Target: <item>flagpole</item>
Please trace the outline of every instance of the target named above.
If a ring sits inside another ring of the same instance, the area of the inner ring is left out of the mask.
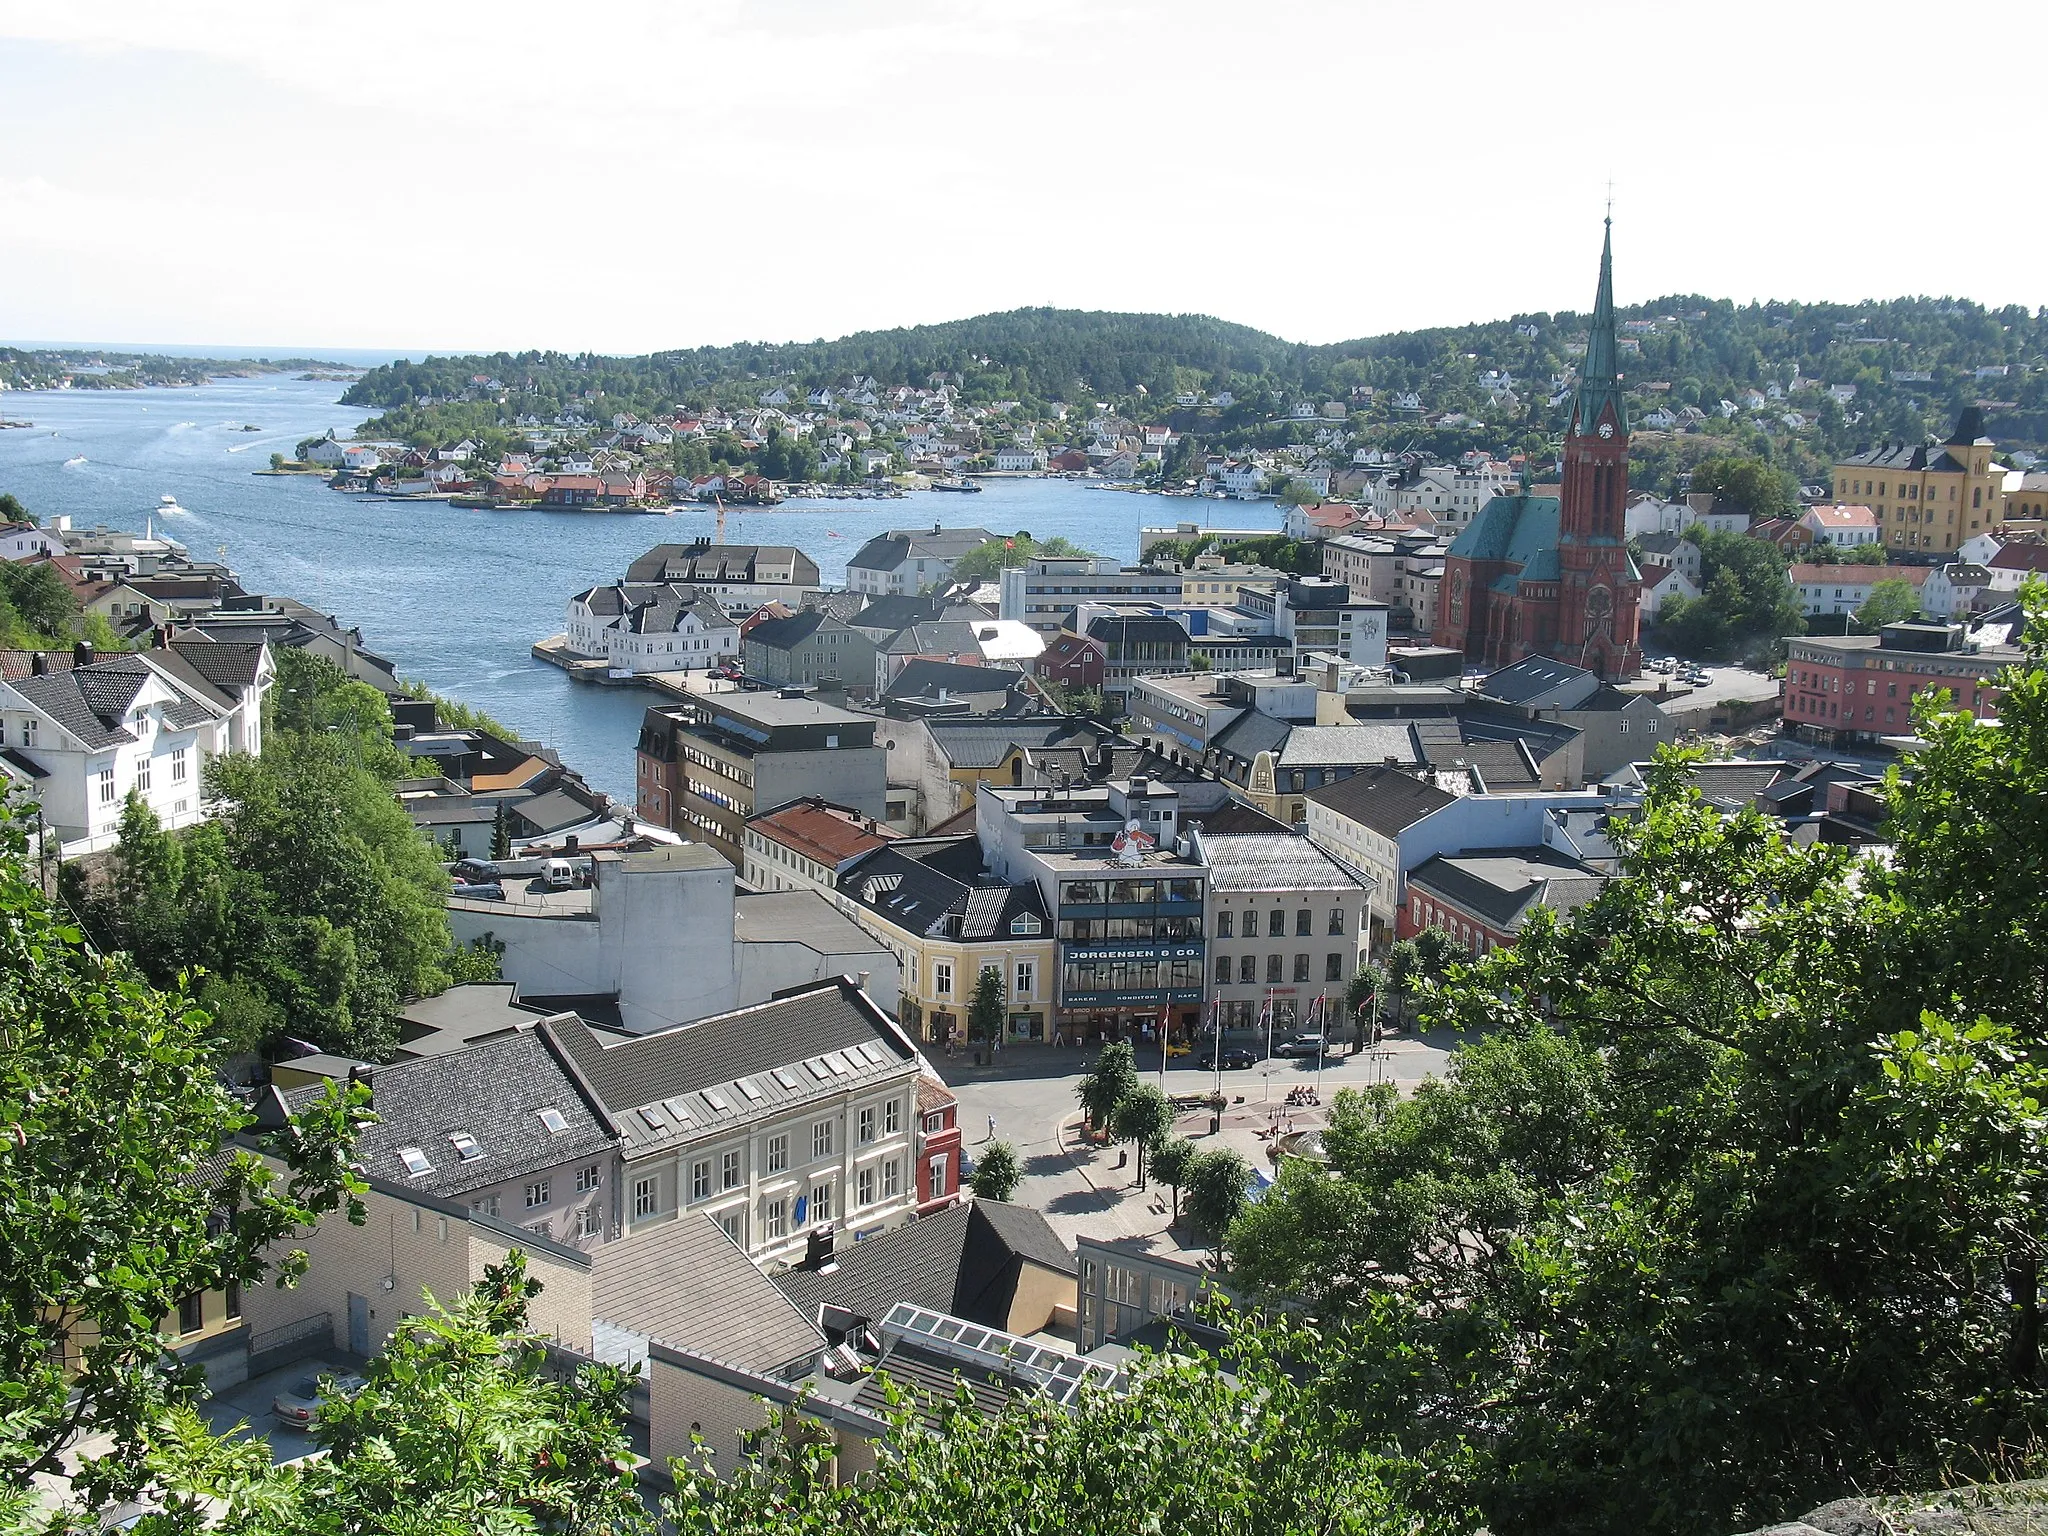
[[[1210,1021],[1214,1037],[1213,1046],[1213,1062],[1215,1077],[1215,1092],[1219,1100],[1222,1094],[1222,1085],[1220,1056],[1221,1045],[1220,1001],[1213,998],[1210,1007]]]
[[[1319,1098],[1324,1061],[1331,1043],[1328,1020],[1327,993],[1319,993],[1315,1006],[1321,1033],[1321,1037],[1318,1055],[1316,1090]]]
[[[1270,1110],[1270,1099],[1272,1060],[1273,1010],[1271,989],[1268,987],[1264,1007],[1264,1020],[1266,1031],[1266,1049],[1263,1073],[1265,1080],[1265,1102]]]
[[[1161,1060],[1160,1072],[1162,1089],[1165,1087],[1168,1064],[1168,1035],[1170,1012],[1170,1006],[1162,1006],[1160,1026]]]

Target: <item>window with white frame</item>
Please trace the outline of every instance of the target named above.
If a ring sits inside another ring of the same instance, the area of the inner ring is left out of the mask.
[[[766,1147],[766,1171],[770,1173],[785,1171],[789,1164],[789,1136],[785,1133],[769,1138]]]
[[[187,776],[187,747],[180,746],[173,749],[170,755],[171,763],[171,779],[173,783],[183,783]]]
[[[858,1139],[861,1144],[871,1143],[875,1138],[876,1112],[873,1106],[861,1107],[858,1113]]]
[[[771,1241],[787,1236],[788,1206],[786,1199],[778,1198],[764,1202],[763,1208],[764,1236]]]
[[[822,1182],[812,1186],[808,1213],[809,1219],[813,1224],[821,1224],[830,1221],[833,1216],[834,1186],[828,1182]]]
[[[1015,982],[1013,995],[1018,998],[1027,998],[1032,996],[1035,990],[1035,962],[1030,960],[1020,960],[1015,963]]]
[[[860,1168],[857,1175],[857,1199],[860,1206],[872,1205],[875,1201],[876,1179],[876,1171],[873,1166]]]
[[[97,801],[102,805],[111,805],[115,798],[114,782],[115,778],[114,770],[110,767],[96,771]]]
[[[598,1206],[591,1204],[583,1207],[579,1213],[579,1236],[592,1237],[598,1235],[602,1224],[602,1214]]]
[[[834,1121],[822,1120],[813,1124],[813,1159],[831,1156],[834,1152]]]
[[[694,1161],[691,1171],[691,1201],[698,1201],[708,1198],[712,1192],[711,1183],[711,1164],[709,1159]]]
[[[884,1134],[893,1135],[900,1132],[902,1105],[900,1100],[892,1099],[884,1104]]]
[[[715,1220],[731,1241],[744,1245],[744,1212],[736,1208],[719,1214]]]
[[[944,1193],[946,1184],[946,1176],[948,1164],[948,1157],[942,1154],[932,1157],[929,1164],[931,1195],[935,1198]]]
[[[884,1199],[894,1199],[900,1194],[900,1164],[897,1159],[891,1158],[881,1164],[881,1175],[882,1195]]]
[[[634,1183],[633,1213],[636,1220],[656,1214],[659,1208],[659,1181],[657,1176],[650,1175],[636,1179]]]
[[[578,1169],[575,1178],[575,1187],[577,1192],[586,1193],[596,1189],[600,1181],[600,1170],[598,1164],[591,1164]]]
[[[548,1180],[539,1180],[526,1185],[524,1198],[525,1206],[529,1209],[545,1206],[549,1203],[550,1193],[550,1184]]]
[[[953,988],[953,964],[948,961],[935,961],[933,969],[934,981],[934,992],[936,996],[951,997]]]
[[[146,796],[152,790],[152,768],[153,758],[146,753],[138,757],[136,764],[136,782],[135,787],[138,793]]]
[[[721,1190],[729,1190],[737,1187],[741,1181],[741,1154],[738,1149],[726,1151],[722,1156],[721,1165]]]
[[[500,1213],[500,1197],[495,1194],[480,1197],[471,1201],[470,1207],[473,1212],[496,1218]]]

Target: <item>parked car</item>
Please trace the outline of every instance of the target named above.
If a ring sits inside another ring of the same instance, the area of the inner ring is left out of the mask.
[[[327,1377],[324,1391],[321,1376],[309,1374],[296,1379],[273,1399],[272,1410],[274,1415],[286,1428],[309,1429],[322,1400],[352,1397],[367,1384],[362,1376],[350,1373]]]
[[[1249,1047],[1241,1046],[1234,1046],[1223,1049],[1218,1058],[1221,1067],[1234,1070],[1247,1069],[1256,1065],[1260,1058],[1259,1053]]]
[[[542,877],[543,886],[550,891],[568,891],[576,886],[576,871],[570,860],[562,858],[551,858],[545,862]]]
[[[453,886],[451,894],[469,899],[489,901],[503,901],[507,899],[505,890],[502,883],[495,882],[478,884],[457,881]]]
[[[495,862],[470,858],[464,858],[455,862],[450,868],[451,875],[457,881],[475,885],[498,883],[501,878],[501,871]]]
[[[1332,1047],[1322,1033],[1306,1033],[1278,1045],[1273,1053],[1278,1057],[1314,1059],[1331,1053]]]

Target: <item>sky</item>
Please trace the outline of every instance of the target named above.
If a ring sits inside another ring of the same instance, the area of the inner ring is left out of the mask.
[[[1804,0],[1679,5],[1509,0],[1010,0],[585,0],[576,6],[497,0],[0,0],[0,339],[451,351],[544,347],[624,353],[746,340],[803,340],[1026,306],[1209,313],[1308,343],[1589,305],[1610,182],[1620,302],[1693,292],[1742,300],[1957,295],[1990,303],[2048,304],[2048,203],[2015,178],[2036,135],[2025,71],[2048,43],[2048,5],[1961,0],[1939,7]]]

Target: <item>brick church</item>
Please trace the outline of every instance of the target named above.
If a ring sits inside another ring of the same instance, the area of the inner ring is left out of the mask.
[[[1585,667],[1608,681],[1632,678],[1642,670],[1639,637],[1640,574],[1625,546],[1629,427],[1616,361],[1618,352],[1612,290],[1611,226],[1603,244],[1596,304],[1564,442],[1561,497],[1536,496],[1525,481],[1515,493],[1493,497],[1456,538],[1445,560],[1434,643],[1463,652],[1470,662],[1492,670],[1538,654]]]

